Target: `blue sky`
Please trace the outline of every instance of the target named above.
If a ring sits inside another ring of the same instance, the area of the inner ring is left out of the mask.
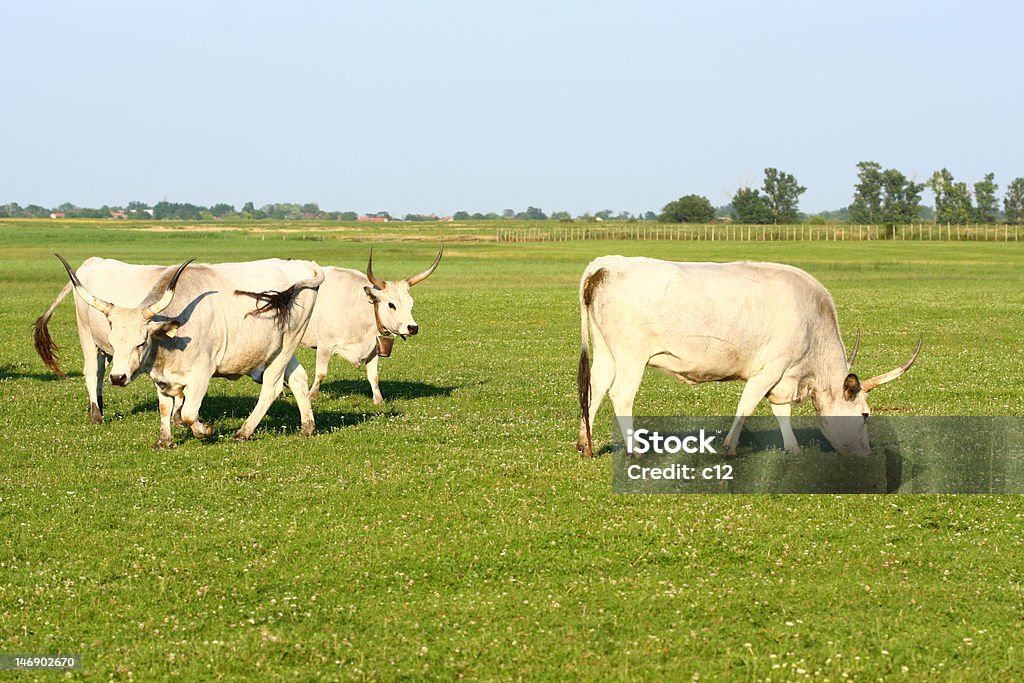
[[[76,2],[5,2],[0,9],[3,96],[0,100],[0,203],[97,206],[138,200],[216,203],[318,202],[323,209],[404,213],[521,210],[530,205],[549,211],[652,211],[683,194],[702,194],[719,206],[742,184],[759,186],[766,165],[792,172],[806,188],[800,209],[815,212],[849,204],[860,160],[873,160],[922,180],[943,166],[970,184],[993,171],[1001,189],[1024,172],[1024,140],[1019,123],[1024,104],[1024,5],[1008,2],[526,2],[504,3],[464,2]]]

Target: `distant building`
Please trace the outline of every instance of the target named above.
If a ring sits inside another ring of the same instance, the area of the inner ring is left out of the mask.
[[[123,211],[111,211],[110,216],[112,219],[125,220],[128,218],[127,214]]]
[[[65,213],[63,212],[51,212],[50,214],[50,218],[53,219],[61,219],[65,218]]]
[[[388,218],[384,216],[372,216],[360,215],[357,220],[363,222],[388,222]]]

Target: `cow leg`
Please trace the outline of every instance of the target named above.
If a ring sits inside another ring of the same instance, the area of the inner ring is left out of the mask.
[[[602,343],[599,347],[595,336],[593,365],[590,371],[590,403],[587,416],[591,430],[591,442],[593,438],[593,429],[597,413],[615,377],[615,365],[612,357]],[[580,432],[578,442],[578,448],[585,457],[592,457],[593,453],[587,438],[586,425],[581,415]]]
[[[83,374],[86,384],[90,403],[89,410],[90,421],[94,424],[103,424],[103,407],[102,390],[106,359],[102,352],[90,343],[91,349],[86,349],[83,343],[84,359]]]
[[[783,437],[785,450],[793,454],[799,454],[800,448],[792,428],[790,418],[792,410],[792,406],[789,402],[782,404],[771,404],[772,413],[776,416]]]
[[[640,364],[623,367],[621,363],[616,371],[615,375],[608,393],[613,405],[619,428],[624,440],[633,427],[633,406],[635,397],[642,380],[646,364]]]
[[[379,377],[378,373],[379,355],[375,355],[366,363],[366,369],[367,379],[370,385],[373,397],[374,404],[379,405],[385,403],[380,391],[379,384]]]
[[[285,356],[281,353],[265,367],[263,381],[256,406],[234,436],[234,440],[245,440],[249,439],[275,399],[280,395],[283,390],[285,378],[285,371],[294,356]],[[304,394],[308,397],[308,393]]]
[[[773,375],[762,375],[751,377],[747,382],[742,393],[737,409],[736,416],[724,443],[724,455],[735,455],[739,439],[745,419],[753,413],[757,405],[778,382],[781,374],[777,376]]]
[[[310,400],[314,400],[319,396],[321,383],[326,378],[330,361],[332,356],[332,347],[326,345],[322,345],[317,348],[315,378],[314,382],[309,392],[309,396]]]
[[[180,413],[182,422],[189,427],[196,438],[206,438],[211,436],[216,432],[212,427],[203,423],[199,418],[199,411],[209,385],[211,375],[204,372],[194,372],[195,381],[191,381],[183,390],[184,399]]]
[[[182,396],[177,397],[172,397],[173,402],[172,419],[172,424],[176,426],[186,426],[181,415],[184,400]]]
[[[153,444],[153,448],[157,449],[169,447],[173,445],[172,433],[171,429],[172,415],[174,411],[175,401],[174,397],[168,396],[158,390],[157,394],[159,407],[160,423],[160,430],[158,440]]]
[[[303,435],[312,436],[315,432],[315,422],[308,392],[308,376],[302,365],[298,362],[297,358],[293,356],[285,371],[285,378],[294,396],[299,409]]]

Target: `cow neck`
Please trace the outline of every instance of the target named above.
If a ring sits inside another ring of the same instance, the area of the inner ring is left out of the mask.
[[[384,358],[390,357],[394,341],[392,334],[382,323],[379,316],[379,301],[375,299],[372,302],[374,311],[375,321],[377,327],[378,333],[376,340],[376,345],[377,355]]]
[[[374,311],[375,321],[379,336],[384,337],[391,337],[392,333],[382,324],[379,314],[379,301],[375,299],[372,302]]]

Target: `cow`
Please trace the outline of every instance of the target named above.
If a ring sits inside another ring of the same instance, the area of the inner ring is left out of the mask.
[[[380,391],[378,371],[379,357],[389,357],[394,336],[405,338],[419,333],[419,327],[412,315],[413,301],[409,289],[431,275],[440,263],[443,253],[443,243],[433,264],[425,271],[402,280],[384,281],[373,273],[371,250],[365,275],[358,270],[325,266],[325,280],[320,290],[310,323],[302,339],[301,345],[317,349],[315,378],[310,393],[310,399],[317,399],[332,356],[337,355],[358,367],[364,364],[374,403],[380,405],[384,400]]]
[[[159,438],[154,447],[172,446],[171,417],[189,426],[197,439],[211,436],[215,431],[199,419],[199,410],[212,377],[235,378],[261,372],[262,385],[257,405],[234,436],[239,440],[248,439],[287,381],[299,407],[303,434],[314,434],[315,423],[308,395],[308,377],[294,355],[311,314],[324,273],[318,265],[310,261],[269,260],[211,265],[184,263],[177,267],[136,265],[108,259],[88,258],[76,272],[64,258],[57,254],[71,280],[35,326],[35,345],[40,356],[50,369],[62,376],[47,325],[51,315],[69,291],[74,291],[79,338],[84,356],[84,374],[90,402],[89,414],[93,423],[102,423],[102,387],[105,365],[109,359],[111,384],[122,387],[147,372],[157,388],[160,418]]]
[[[633,401],[647,365],[690,384],[743,379],[746,383],[731,427],[724,441],[725,454],[734,455],[743,423],[763,398],[767,398],[781,428],[785,450],[798,453],[800,448],[790,423],[791,405],[810,398],[823,434],[840,453],[864,455],[870,452],[866,424],[870,412],[866,398],[870,391],[905,374],[919,355],[923,335],[910,359],[897,369],[862,381],[850,371],[859,347],[859,334],[852,355],[847,358],[833,301],[826,288],[804,270],[781,264],[748,262],[726,263],[671,262],[642,257],[602,256],[589,263],[580,281],[581,349],[578,371],[578,390],[582,416],[577,447],[584,456],[593,456],[591,428],[605,393],[610,396],[623,435],[632,427]],[[593,342],[593,368],[589,364],[590,338]]]

